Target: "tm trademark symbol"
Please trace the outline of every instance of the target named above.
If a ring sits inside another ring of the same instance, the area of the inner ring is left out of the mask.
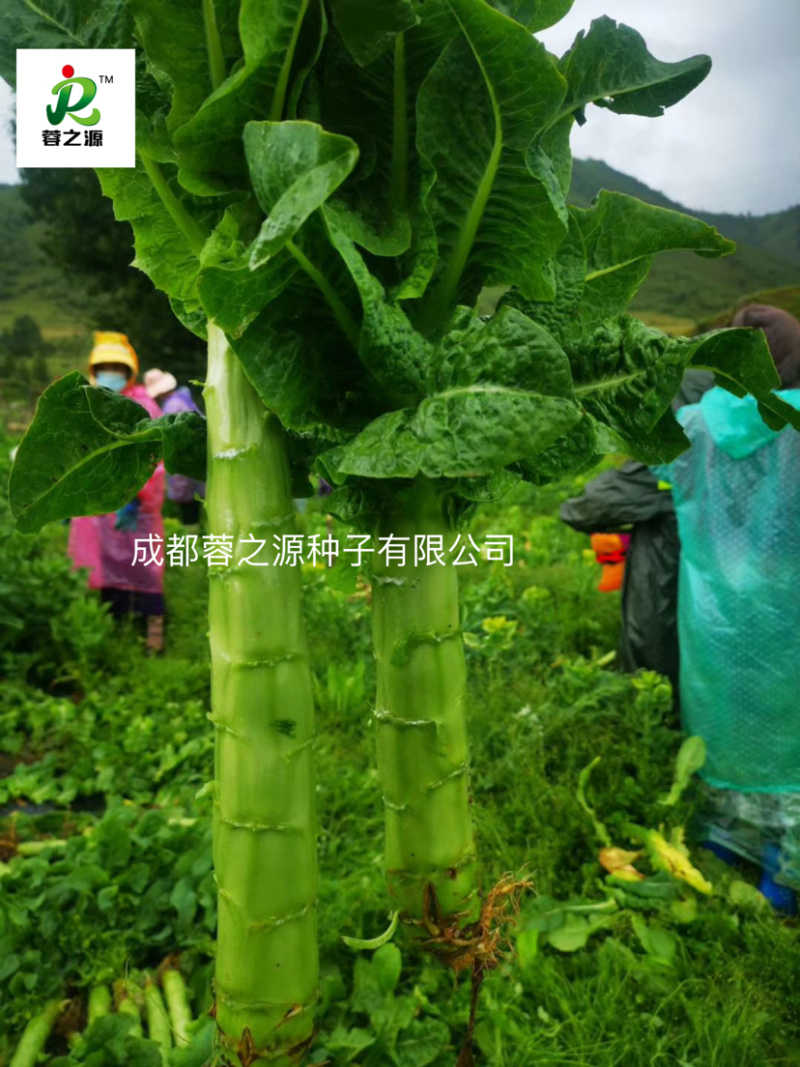
[[[106,84],[113,84],[113,79],[114,81],[113,75],[107,75],[99,74],[99,82]]]

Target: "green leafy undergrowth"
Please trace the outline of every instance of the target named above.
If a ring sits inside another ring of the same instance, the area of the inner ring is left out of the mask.
[[[671,905],[689,895],[657,871],[614,897],[598,859],[600,843],[577,793],[581,772],[599,756],[583,796],[618,847],[636,849],[625,828],[687,824],[696,799],[690,787],[673,806],[666,806],[680,744],[667,683],[656,675],[625,676],[614,669],[619,598],[595,591],[599,575],[584,539],[554,519],[559,501],[580,490],[580,480],[539,489],[521,487],[504,503],[487,507],[472,531],[479,544],[487,531],[514,536],[513,566],[486,562],[462,569],[462,622],[474,685],[470,698],[476,819],[487,889],[506,871],[523,871],[535,887],[522,901],[519,936],[540,926],[533,954],[516,941],[498,973],[486,977],[478,1016],[476,1064],[482,1067],[554,1067],[671,1064],[698,1067],[777,1066],[797,1058],[800,1027],[795,995],[800,979],[800,940],[796,923],[776,918],[755,891],[752,872],[732,871],[693,845],[692,861],[715,887],[711,898],[698,894],[693,917]],[[191,984],[195,1017],[206,1011],[213,908],[208,799],[195,796],[213,776],[207,702],[203,567],[168,571],[168,606],[178,631],[163,660],[146,660],[135,641],[97,668],[93,689],[77,702],[19,681],[5,682],[2,730],[24,762],[2,785],[21,801],[59,805],[49,814],[0,819],[0,837],[34,845],[43,838],[68,839],[67,849],[11,858],[0,891],[8,947],[0,959],[15,957],[14,972],[3,977],[0,1052],[9,1056],[29,1013],[61,995],[83,1004],[88,986],[178,954]],[[369,589],[335,576],[334,572],[305,567],[305,609],[314,638],[321,887],[319,918],[323,977],[317,1062],[364,1067],[453,1067],[468,1024],[469,988],[436,968],[399,935],[376,954],[353,952],[341,937],[373,938],[389,926],[382,870],[383,822],[373,756]],[[114,1067],[136,1039],[108,1033],[98,1065]],[[111,809],[104,817],[63,811],[98,795]],[[325,514],[313,504],[301,522],[309,535],[326,530]],[[68,1054],[57,1034],[47,1047],[52,1056]],[[398,948],[403,956],[399,977],[389,990]],[[90,1062],[79,1046],[66,1063]],[[64,549],[55,541],[42,549],[45,558]]]
[[[93,984],[120,978],[130,966],[156,968],[175,948],[194,949],[204,959],[210,952],[216,917],[216,896],[211,864],[209,819],[175,820],[162,811],[145,811],[123,803],[111,808],[99,822],[90,822],[59,845],[45,845],[39,855],[17,855],[11,858],[0,882],[0,995],[4,1004],[4,1025],[13,1033],[47,1000],[86,991]],[[20,841],[35,839],[36,821],[20,817],[7,829]]]

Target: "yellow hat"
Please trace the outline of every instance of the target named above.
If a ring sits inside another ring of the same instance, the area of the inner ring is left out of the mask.
[[[90,369],[99,364],[110,363],[122,364],[130,368],[133,377],[137,377],[139,370],[139,365],[137,356],[126,335],[121,333],[96,331],[94,335],[94,346],[90,355],[89,362]]]

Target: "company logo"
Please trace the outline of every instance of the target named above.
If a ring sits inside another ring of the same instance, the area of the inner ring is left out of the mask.
[[[132,168],[136,166],[136,78],[134,49],[89,49],[71,45],[68,49],[17,49],[16,134],[18,167],[71,168],[105,167]]]
[[[101,113],[95,106],[88,115],[82,116],[76,113],[88,108],[97,94],[97,85],[91,78],[75,76],[74,68],[68,64],[62,68],[63,79],[52,88],[52,93],[58,97],[55,106],[48,104],[46,110],[48,120],[53,127],[59,125],[68,113],[72,121],[84,126],[94,126],[100,121]],[[79,89],[80,95],[71,100],[73,93],[73,85]]]

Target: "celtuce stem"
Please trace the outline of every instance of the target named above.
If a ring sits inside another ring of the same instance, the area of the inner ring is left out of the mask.
[[[98,1019],[108,1014],[111,1010],[112,998],[108,986],[104,985],[97,985],[92,988],[89,995],[87,1017],[87,1026],[89,1027]]]
[[[469,803],[468,746],[464,704],[466,671],[459,617],[458,576],[446,552],[456,537],[431,483],[421,477],[408,492],[396,494],[378,524],[378,537],[408,537],[406,563],[388,562],[377,541],[373,558],[373,640],[377,666],[377,702],[375,714],[379,774],[384,794],[386,829],[385,858],[389,887],[405,918],[424,921],[432,935],[438,914],[442,927],[475,918],[478,906],[474,838]],[[442,536],[447,564],[414,563],[414,537]]]
[[[231,537],[235,556],[226,566],[210,567],[209,629],[212,667],[212,717],[216,730],[214,830],[213,845],[219,904],[215,1010],[219,1041],[229,1062],[246,1066],[263,1062],[288,1067],[311,1037],[318,976],[316,929],[317,870],[313,761],[313,702],[310,670],[302,614],[300,573],[293,567],[241,565],[236,560],[255,554],[256,544],[235,547],[249,537],[267,543],[254,561],[272,561],[273,537],[293,532],[294,520],[284,433],[277,419],[265,410],[220,330],[210,322],[206,389],[209,451],[207,506],[210,534]]]
[[[172,1044],[171,1024],[163,998],[159,989],[152,981],[148,981],[144,988],[144,998],[147,1020],[149,1038],[160,1046],[162,1055],[162,1062],[166,1064]]]
[[[27,1024],[14,1055],[10,1063],[10,1067],[34,1067],[60,1014],[65,1002],[53,1000],[47,1005],[42,1012],[32,1018]]]

